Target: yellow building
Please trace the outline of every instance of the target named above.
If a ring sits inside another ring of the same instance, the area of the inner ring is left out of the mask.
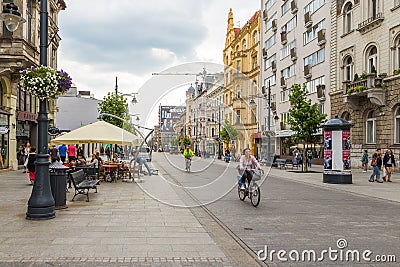
[[[17,169],[18,165],[22,163],[18,154],[19,150],[28,142],[33,146],[37,146],[37,132],[38,128],[37,119],[39,107],[39,102],[37,98],[22,90],[18,86],[20,79],[20,71],[28,67],[39,65],[39,47],[40,21],[39,17],[40,5],[39,1],[25,0],[14,0],[14,4],[18,7],[19,11],[26,22],[22,24],[13,32],[8,31],[5,27],[0,27],[0,117],[0,151],[2,155],[5,169],[9,167]],[[58,33],[58,15],[60,11],[65,9],[66,5],[64,0],[48,0],[49,23],[48,32],[49,36],[48,55],[48,60],[47,65],[57,70],[57,52],[61,38]],[[55,126],[56,104],[56,100],[51,100],[48,105],[49,119],[49,126]],[[10,0],[0,0],[1,6],[4,6]],[[3,21],[0,22],[4,25]]]
[[[261,113],[260,108],[260,102],[256,97],[258,94],[260,66],[259,61],[260,12],[256,11],[243,27],[235,27],[234,22],[232,9],[229,10],[225,47],[223,51],[224,71],[225,79],[224,102],[225,107],[224,114],[224,119],[227,119],[238,131],[238,135],[237,140],[232,140],[229,149],[235,148],[236,153],[240,153],[245,147],[250,147],[252,154],[259,156],[257,146],[261,137],[257,115]]]

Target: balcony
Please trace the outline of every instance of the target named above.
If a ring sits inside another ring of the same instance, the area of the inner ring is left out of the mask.
[[[324,84],[320,84],[316,86],[317,90],[317,100],[321,102],[326,100],[325,93],[325,86]]]
[[[324,45],[326,43],[326,39],[325,35],[326,31],[325,29],[320,29],[322,30],[319,30],[317,34],[318,38],[316,39],[318,39],[318,43],[316,43],[320,46]]]
[[[274,61],[271,62],[272,71],[275,73],[277,69],[276,66],[276,62]]]
[[[312,76],[311,68],[310,65],[305,65],[304,68],[304,78],[307,79],[311,78]]]
[[[262,52],[263,58],[267,58],[268,54],[267,53],[267,49],[265,46],[262,50]]]
[[[291,48],[290,53],[291,59],[292,61],[296,61],[297,59],[297,57],[296,48]]]
[[[271,27],[274,32],[278,31],[277,30],[277,19],[273,19],[275,20],[272,20],[272,27]]]
[[[351,108],[355,110],[359,110],[360,106],[360,101],[365,99],[369,100],[373,104],[380,106],[384,106],[386,103],[386,90],[385,86],[382,81],[383,81],[382,77],[378,77],[374,74],[368,74],[364,77],[357,81],[352,82],[348,81],[343,82],[344,94],[344,102],[349,104]]]
[[[282,76],[281,78],[281,82],[280,82],[282,90],[283,89],[287,88],[286,87],[286,82],[285,77]]]
[[[313,23],[312,19],[311,18],[310,12],[306,12],[304,15],[305,25],[303,25],[307,28],[311,27]]]
[[[360,23],[358,25],[357,31],[358,31],[362,34],[363,34],[377,27],[379,27],[384,19],[383,14],[380,12],[375,15]]]
[[[268,19],[268,16],[266,8],[264,11],[263,9],[263,19],[264,21]]]
[[[287,43],[287,33],[286,32],[282,32],[281,35],[281,44],[284,45]]]
[[[296,2],[293,0],[291,2],[291,13],[293,14],[297,13],[298,10]]]

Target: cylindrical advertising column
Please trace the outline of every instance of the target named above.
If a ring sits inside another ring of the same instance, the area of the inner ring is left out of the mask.
[[[330,120],[323,125],[322,126],[324,133],[324,168],[323,181],[324,183],[345,184],[351,184],[352,182],[351,166],[350,161],[350,149],[351,145],[350,138],[350,129],[353,125],[337,116]]]

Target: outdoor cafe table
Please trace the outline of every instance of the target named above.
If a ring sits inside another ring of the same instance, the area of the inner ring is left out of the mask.
[[[119,173],[120,167],[124,164],[122,163],[111,162],[107,162],[102,165],[104,167],[105,173],[105,174],[109,173],[111,176],[113,178],[111,179],[116,181],[119,177]],[[114,177],[110,174],[113,173],[114,173]]]

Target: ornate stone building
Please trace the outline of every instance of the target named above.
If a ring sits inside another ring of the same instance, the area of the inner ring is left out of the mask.
[[[1,138],[0,144],[4,162],[6,167],[11,167],[16,170],[19,162],[17,154],[19,149],[24,146],[26,142],[30,142],[32,146],[36,146],[37,138],[37,115],[39,102],[37,98],[22,90],[17,86],[20,79],[20,71],[27,67],[39,65],[39,37],[40,33],[39,29],[40,23],[39,17],[40,5],[39,1],[33,0],[13,0],[14,4],[18,7],[22,17],[27,21],[19,26],[15,32],[9,32],[6,28],[3,21],[1,21],[0,34],[0,117]],[[48,56],[48,60],[47,65],[57,70],[57,52],[61,38],[58,33],[58,15],[61,10],[65,10],[66,6],[64,0],[48,0],[49,23],[48,32],[49,33]],[[49,101],[48,113],[49,111],[50,126],[54,126],[55,122],[56,106],[55,101]],[[9,0],[0,0],[1,7],[10,2],[13,2]]]
[[[225,78],[224,101],[225,109],[224,116],[238,131],[238,137],[232,144],[238,152],[249,146],[252,154],[258,156],[259,151],[256,145],[261,137],[260,131],[260,127],[257,115],[260,115],[259,101],[254,101],[252,105],[249,103],[258,95],[260,67],[259,66],[260,28],[260,12],[256,11],[243,27],[234,27],[233,13],[231,8],[229,12],[225,47],[223,51],[224,71]]]
[[[361,165],[360,158],[363,150],[367,149],[370,155],[378,148],[386,149],[391,148],[395,153],[397,160],[400,150],[400,20],[400,1],[373,0],[347,1],[332,1],[332,47],[331,70],[331,97],[332,115],[337,114],[351,122],[354,126],[351,131],[352,143],[352,165]]]

